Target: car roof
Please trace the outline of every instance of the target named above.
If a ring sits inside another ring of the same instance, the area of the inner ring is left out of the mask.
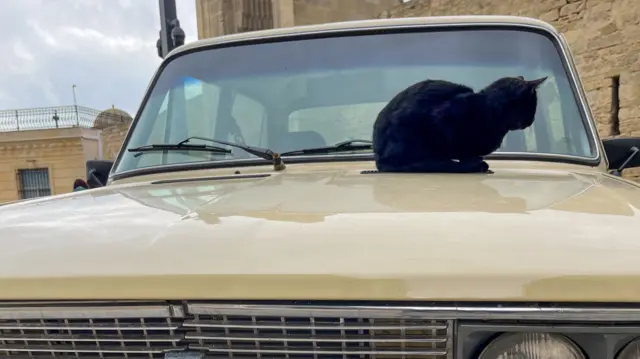
[[[380,19],[336,22],[313,25],[297,26],[231,34],[202,39],[188,43],[173,50],[167,55],[167,59],[182,52],[218,44],[256,40],[264,38],[284,37],[289,35],[330,32],[345,32],[369,29],[397,27],[430,26],[489,25],[506,25],[534,27],[558,34],[557,30],[547,22],[532,18],[516,16],[490,15],[465,15],[463,16],[449,16],[415,17]]]

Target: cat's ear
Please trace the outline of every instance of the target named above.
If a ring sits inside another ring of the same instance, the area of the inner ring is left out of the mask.
[[[531,92],[535,92],[540,85],[547,80],[548,77],[546,76],[535,80],[527,81],[528,86],[531,91]]]

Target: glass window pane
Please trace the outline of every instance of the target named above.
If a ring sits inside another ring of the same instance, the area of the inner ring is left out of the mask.
[[[129,148],[146,144],[174,142],[195,135],[235,141],[234,129],[238,127],[246,144],[282,151],[312,147],[320,143],[331,144],[355,138],[371,139],[372,126],[378,112],[394,95],[408,86],[424,79],[441,79],[460,83],[478,90],[503,76],[521,76],[531,79],[547,76],[548,80],[539,90],[539,103],[534,125],[526,130],[511,132],[498,151],[555,154],[594,158],[593,134],[587,129],[558,49],[551,38],[533,31],[514,29],[469,29],[392,33],[309,39],[226,47],[192,52],[174,59],[163,69],[132,133]],[[139,157],[126,152],[116,167],[116,172],[165,163],[184,163],[238,158],[240,151],[234,150],[234,155],[212,155],[193,152],[163,154],[147,153]],[[160,103],[167,101],[165,113],[160,110]]]

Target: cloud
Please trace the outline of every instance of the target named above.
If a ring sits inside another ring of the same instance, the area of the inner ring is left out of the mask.
[[[158,1],[148,0],[9,0],[3,2],[3,9],[0,13],[0,31],[5,37],[0,44],[0,91],[0,109],[7,109],[67,105],[73,104],[72,85],[77,84],[77,104],[98,109],[108,108],[114,105],[131,113],[135,112],[156,68],[160,63],[155,46],[160,27]],[[195,0],[176,0],[181,25],[187,34],[187,41],[193,41],[196,37]]]

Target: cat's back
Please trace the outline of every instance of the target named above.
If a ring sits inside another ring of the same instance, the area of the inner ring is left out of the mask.
[[[432,116],[440,108],[461,95],[475,92],[469,87],[444,80],[427,79],[409,86],[394,96],[391,100],[379,113],[374,123],[373,130],[373,144],[375,153],[383,153],[386,147],[400,144],[417,146],[419,141],[421,146],[426,145],[425,136],[436,135],[439,131],[431,133],[424,133],[425,128],[429,127],[433,121]]]
[[[421,114],[425,114],[432,111],[460,95],[464,94],[475,93],[470,87],[443,80],[438,80],[428,79],[411,85],[395,95],[383,109],[379,113],[374,125],[374,134],[382,128],[387,126],[394,122],[403,121],[405,117],[409,117],[414,118]]]
[[[426,102],[436,104],[453,99],[458,95],[475,92],[471,88],[463,85],[443,80],[437,80],[427,79],[410,86],[396,95],[389,104],[400,102],[416,102],[424,104]]]

